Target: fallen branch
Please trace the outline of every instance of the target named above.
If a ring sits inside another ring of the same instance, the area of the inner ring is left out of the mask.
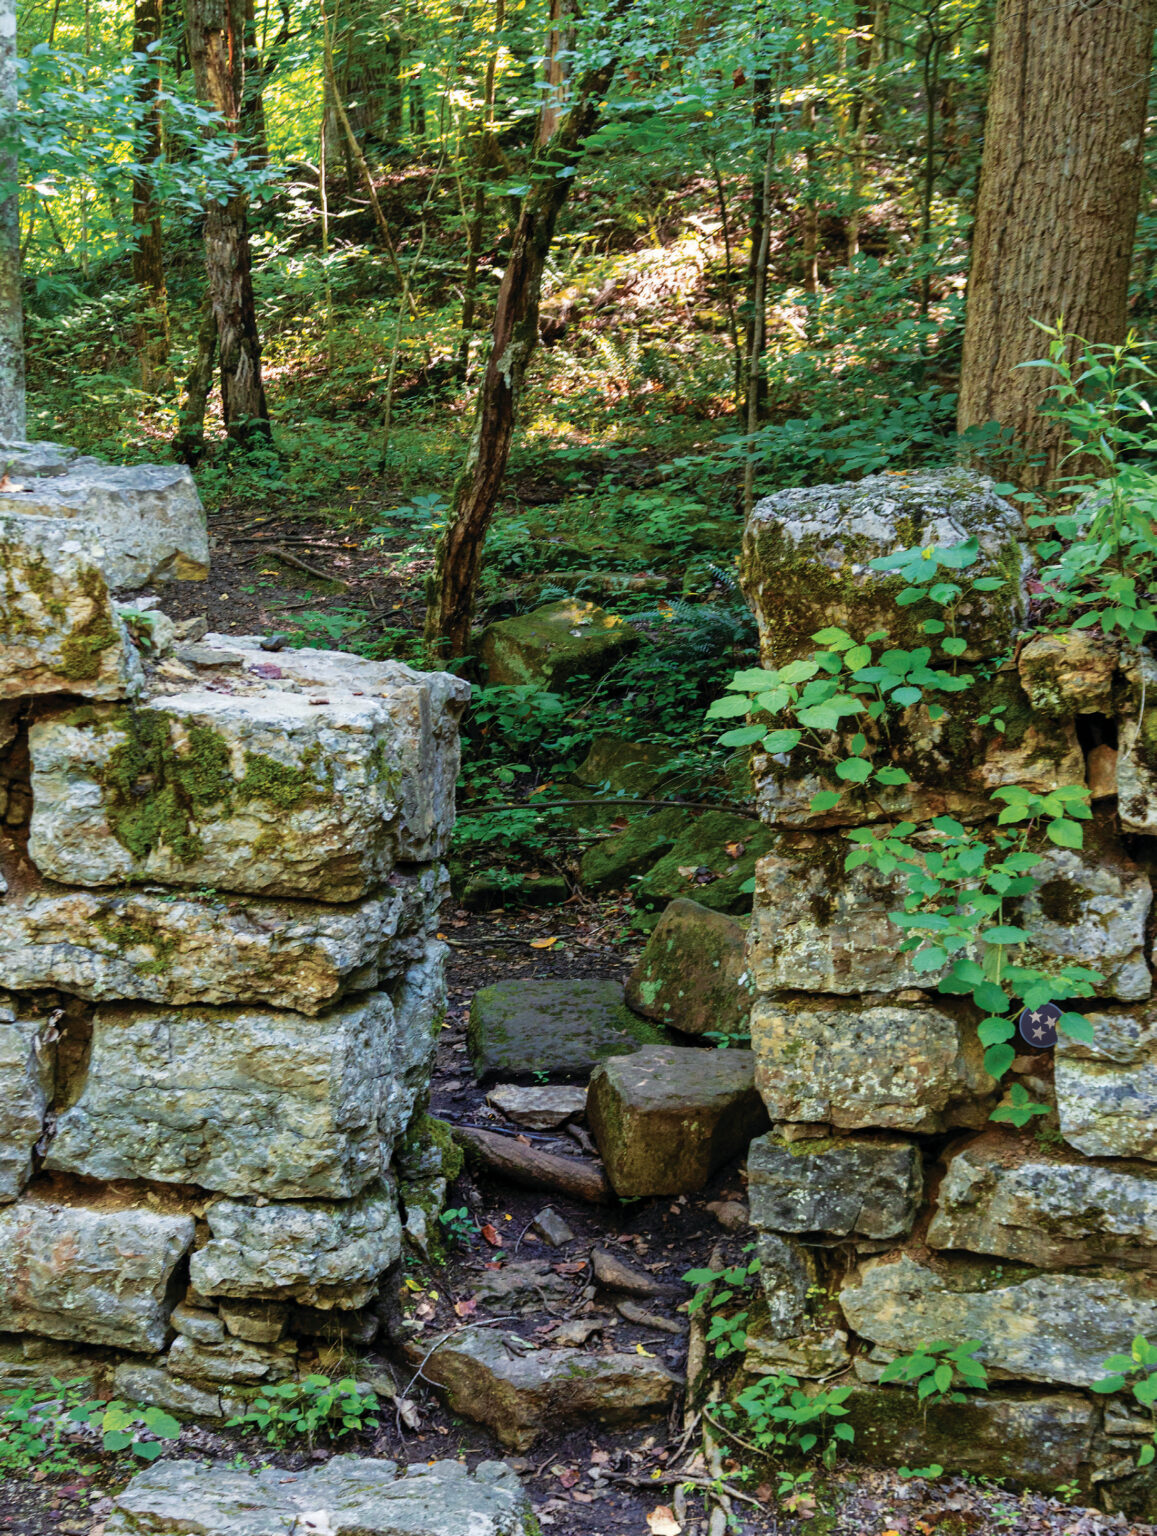
[[[500,1135],[463,1126],[454,1126],[454,1136],[467,1151],[474,1153],[488,1171],[525,1187],[565,1194],[589,1203],[604,1204],[610,1202],[611,1190],[603,1169],[591,1161],[539,1151],[518,1141],[508,1141]]]
[[[279,546],[272,546],[269,552],[278,559],[301,571],[325,582],[335,584],[343,590],[349,590],[350,583],[343,579],[305,562],[291,552]]]
[[[645,1477],[613,1473],[604,1474],[614,1481],[636,1487],[648,1487],[679,1484],[721,1494],[761,1508],[767,1507],[757,1498],[740,1492],[729,1485],[718,1487],[714,1482],[675,1471],[654,1476],[650,1475]]]
[[[747,815],[752,814],[752,804],[726,801],[706,802],[663,799],[648,797],[612,797],[550,801],[514,802],[478,806],[467,803],[459,807],[459,816],[488,814],[494,812],[517,810],[537,810],[600,805],[644,805],[701,810],[725,810]]]

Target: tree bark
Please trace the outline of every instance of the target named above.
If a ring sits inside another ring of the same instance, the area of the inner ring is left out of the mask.
[[[270,441],[271,433],[261,371],[261,352],[256,319],[247,224],[247,196],[239,193],[224,203],[212,201],[207,204],[204,225],[204,241],[210,294],[217,327],[224,422],[229,438],[243,445]],[[216,107],[225,120],[225,133],[232,137],[234,154],[238,153],[244,86],[246,0],[188,0],[186,12],[189,52],[199,95]]]
[[[0,201],[0,437],[22,441],[26,435],[25,374],[19,232],[18,171],[15,145],[17,96],[16,53],[16,0],[0,0],[0,110],[3,114],[5,136],[12,134],[12,147],[0,157],[0,180],[10,185],[11,193]]]
[[[198,463],[204,452],[204,427],[209,395],[211,390],[217,342],[217,320],[211,300],[207,294],[203,307],[198,331],[196,352],[186,383],[186,398],[180,413],[176,449],[183,462],[192,466]]]
[[[145,139],[141,156],[142,170],[134,177],[132,187],[132,214],[136,240],[133,251],[133,277],[140,291],[137,336],[142,388],[149,392],[167,372],[170,338],[161,214],[150,167],[160,161],[163,154],[161,111],[161,65],[159,57],[152,57],[141,93],[145,111]],[[133,52],[143,54],[162,39],[163,23],[162,0],[135,0]]]
[[[1119,343],[1127,327],[1127,289],[1142,178],[1147,93],[1157,0],[1000,0],[996,17],[992,73],[972,256],[958,413],[960,431],[995,421],[1015,434],[1018,452],[1005,464],[1024,484],[1041,484],[1050,477],[1060,454],[1065,428],[1037,414],[1050,381],[1046,370],[1016,366],[1047,355],[1047,345],[1033,320],[1051,324],[1062,316],[1066,329],[1096,343]]]
[[[526,1187],[562,1194],[594,1204],[609,1203],[611,1196],[610,1187],[602,1167],[591,1160],[567,1157],[538,1150],[513,1139],[472,1127],[453,1126],[454,1139],[483,1163],[489,1173]]]
[[[506,468],[526,371],[537,342],[542,280],[558,217],[575,178],[557,173],[572,167],[582,144],[598,125],[603,97],[615,72],[615,59],[588,73],[579,83],[574,103],[550,143],[536,155],[530,172],[531,189],[523,200],[496,303],[490,355],[480,388],[474,428],[464,468],[455,487],[452,509],[438,545],[427,610],[425,636],[428,652],[445,660],[467,654],[483,545]]]

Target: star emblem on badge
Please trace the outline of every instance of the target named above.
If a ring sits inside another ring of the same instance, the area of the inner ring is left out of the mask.
[[[1050,1048],[1056,1044],[1057,1036],[1057,1022],[1061,1016],[1062,1009],[1054,1003],[1048,1003],[1034,1009],[1026,1008],[1021,1012],[1018,1022],[1018,1031],[1021,1039],[1034,1048],[1042,1050]]]

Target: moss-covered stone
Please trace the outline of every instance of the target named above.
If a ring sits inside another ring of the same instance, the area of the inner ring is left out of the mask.
[[[629,824],[623,829],[595,844],[585,852],[580,863],[580,876],[584,889],[594,893],[621,888],[633,877],[643,874],[675,846],[680,837],[696,821],[696,811],[667,807],[647,814],[644,807],[628,807],[612,814],[627,815]]]
[[[630,1007],[642,1015],[689,1035],[716,1033],[732,1036],[746,1035],[754,993],[747,976],[744,953],[746,934],[745,926],[686,898],[669,903],[626,984],[626,998]]]
[[[490,626],[480,638],[478,653],[490,685],[530,685],[556,691],[572,678],[599,676],[616,660],[639,643],[640,634],[619,617],[580,599],[566,598]]]
[[[722,913],[744,913],[751,909],[750,881],[754,880],[756,860],[773,846],[775,834],[760,822],[722,811],[713,811],[702,814],[681,833],[668,852],[637,882],[636,899],[640,904],[658,906],[680,897],[690,897],[701,905]]]
[[[506,981],[478,990],[472,1000],[466,1040],[476,1078],[481,1082],[495,1078],[516,1079],[543,1075],[556,1079],[584,1079],[598,1062],[610,1056],[629,1053],[663,1039],[663,1033],[625,1008],[620,985],[613,982],[582,978],[556,981]]]

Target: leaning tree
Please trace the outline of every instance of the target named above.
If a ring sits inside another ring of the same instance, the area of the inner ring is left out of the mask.
[[[25,391],[16,146],[17,75],[16,70],[16,0],[0,0],[0,109],[4,118],[4,144],[0,152],[0,337],[0,437],[19,440],[25,436]]]
[[[1065,429],[1038,412],[1051,377],[1044,369],[1017,366],[1047,356],[1047,340],[1034,321],[1053,324],[1062,317],[1066,330],[1095,343],[1119,343],[1127,329],[1127,291],[1143,171],[1143,145],[1157,0],[998,0],[991,79],[969,282],[958,418],[960,431],[996,422],[1016,435],[1015,463],[1022,482],[1039,485],[1051,475],[1061,450]]]

